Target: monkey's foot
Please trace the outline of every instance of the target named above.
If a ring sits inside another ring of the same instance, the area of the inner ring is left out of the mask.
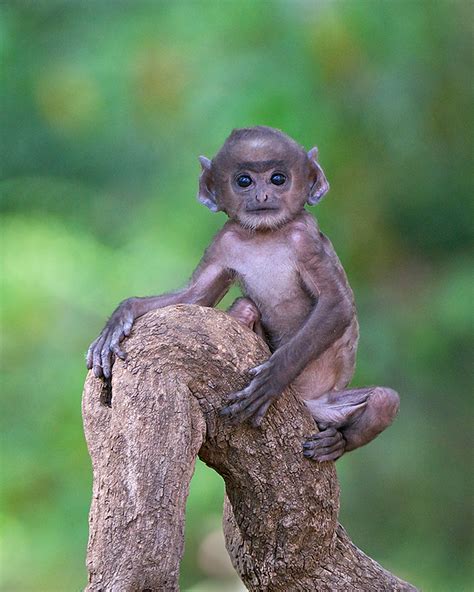
[[[371,389],[357,389],[337,392],[333,391],[315,399],[305,400],[305,404],[309,409],[313,418],[321,429],[330,426],[337,428],[344,427],[354,422],[364,411],[368,403]]]
[[[240,297],[236,299],[227,312],[239,322],[254,331],[255,326],[260,320],[260,313],[254,302],[249,298]]]
[[[321,462],[328,461],[333,461],[339,458],[345,451],[346,442],[340,431],[339,431],[333,427],[328,427],[318,433],[308,437],[303,445],[303,453],[305,457]]]

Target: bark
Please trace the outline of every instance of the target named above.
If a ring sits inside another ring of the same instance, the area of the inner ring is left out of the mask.
[[[124,344],[128,355],[126,362],[118,360],[114,366],[111,407],[103,405],[103,383],[89,373],[84,390],[83,405],[85,432],[94,472],[87,564],[89,576],[87,592],[178,591],[179,563],[183,552],[185,504],[197,455],[224,478],[227,495],[224,512],[224,533],[233,565],[249,590],[258,592],[319,591],[407,591],[416,589],[383,569],[353,545],[337,521],[339,505],[338,483],[333,463],[318,464],[302,457],[303,437],[315,431],[314,423],[302,403],[289,388],[269,411],[260,429],[230,425],[217,415],[226,394],[240,389],[250,380],[245,371],[266,360],[270,352],[262,340],[221,311],[189,305],[179,305],[151,312],[138,320],[131,336]]]

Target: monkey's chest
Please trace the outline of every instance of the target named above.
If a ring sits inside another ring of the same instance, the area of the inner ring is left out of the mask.
[[[235,262],[234,268],[245,293],[257,303],[264,314],[266,309],[276,309],[282,304],[292,300],[297,296],[301,289],[297,269],[291,254],[284,248],[256,250],[251,252],[244,250]]]

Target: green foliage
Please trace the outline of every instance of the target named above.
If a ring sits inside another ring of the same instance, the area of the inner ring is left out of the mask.
[[[388,383],[402,394],[401,414],[393,426],[373,444],[342,459],[338,465],[342,489],[342,520],[357,544],[389,568],[427,591],[467,591],[470,534],[466,457],[469,446],[469,349],[473,288],[468,251],[472,222],[472,147],[470,3],[466,2],[293,2],[285,1],[79,2],[3,2],[0,8],[1,162],[0,206],[2,210],[2,510],[0,527],[3,540],[2,581],[5,591],[78,590],[85,584],[84,560],[91,474],[80,418],[80,395],[85,374],[83,353],[119,300],[131,295],[156,293],[182,286],[223,217],[211,215],[195,202],[198,154],[213,155],[232,128],[263,123],[282,129],[309,148],[317,142],[332,190],[317,212],[321,226],[333,241],[355,289],[361,320],[361,344],[356,384]],[[182,580],[184,590],[231,589],[232,581],[215,579],[199,556],[202,538],[219,527],[223,494],[221,480],[199,464],[188,505],[187,544]]]

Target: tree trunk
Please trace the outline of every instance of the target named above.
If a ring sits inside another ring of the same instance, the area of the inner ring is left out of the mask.
[[[151,312],[137,321],[131,337],[123,344],[129,354],[125,363],[118,359],[114,365],[111,408],[103,404],[103,382],[89,373],[84,390],[83,409],[86,438],[93,465],[94,479],[87,560],[89,576],[87,592],[178,591],[179,564],[183,551],[185,505],[197,455],[224,478],[226,486],[224,533],[233,565],[249,590],[258,592],[321,591],[407,591],[416,589],[383,569],[353,545],[337,521],[339,505],[338,483],[333,462],[320,464],[304,458],[301,447],[305,435],[315,432],[315,425],[303,404],[289,388],[269,411],[259,430],[245,425],[232,427],[218,415],[226,394],[239,390],[250,380],[245,371],[264,361],[270,353],[262,340],[221,311],[189,305],[179,305]]]

